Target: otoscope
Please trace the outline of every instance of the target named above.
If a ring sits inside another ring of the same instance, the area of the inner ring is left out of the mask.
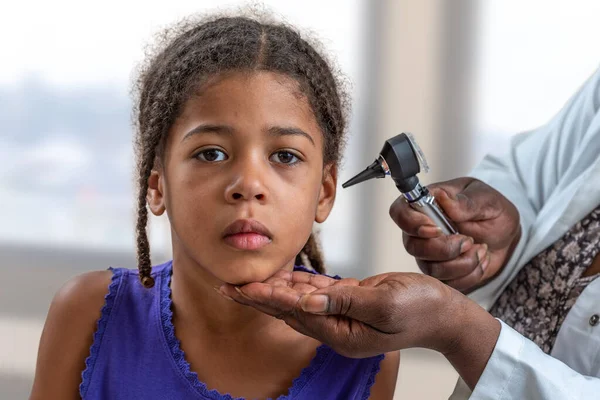
[[[377,159],[363,171],[344,183],[341,187],[346,188],[361,182],[375,178],[383,178],[388,175],[392,177],[398,189],[412,208],[425,214],[447,235],[457,233],[457,231],[437,203],[434,197],[425,186],[421,185],[417,175],[422,170],[427,173],[429,169],[423,153],[410,133],[402,133],[386,141]]]

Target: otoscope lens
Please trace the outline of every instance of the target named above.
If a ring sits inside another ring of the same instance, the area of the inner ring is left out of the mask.
[[[429,171],[429,167],[426,160],[425,156],[423,152],[418,145],[412,134],[407,132],[404,132],[406,136],[407,136],[412,147],[415,152],[418,161],[421,169],[421,172],[427,173]]]

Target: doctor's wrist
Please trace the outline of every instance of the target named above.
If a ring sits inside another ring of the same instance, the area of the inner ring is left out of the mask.
[[[471,389],[475,387],[493,352],[501,330],[501,323],[479,305],[460,293],[456,293],[453,299],[451,307],[455,310],[454,316],[447,326],[449,334],[443,354],[453,366]]]

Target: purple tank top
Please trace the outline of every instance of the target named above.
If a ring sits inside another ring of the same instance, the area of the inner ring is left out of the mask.
[[[193,399],[234,400],[231,396],[207,388],[190,369],[174,332],[172,321],[170,286],[172,261],[152,268],[156,284],[152,289],[146,289],[141,284],[136,270],[118,268],[112,269],[113,275],[101,314],[79,388],[81,397],[86,400],[108,399],[113,400],[155,399],[160,400]],[[354,400],[367,400],[384,355],[363,359],[352,359],[341,356],[325,345],[321,345],[311,362],[294,381],[287,395],[279,397],[278,400],[331,400],[335,399]],[[302,266],[295,269],[305,270]]]

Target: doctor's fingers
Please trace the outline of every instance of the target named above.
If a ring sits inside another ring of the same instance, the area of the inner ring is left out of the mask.
[[[426,215],[411,208],[404,197],[400,196],[391,204],[389,211],[390,216],[405,234],[416,237],[427,238],[434,238],[442,235],[441,229],[435,225],[433,221]]]
[[[403,243],[407,252],[417,259],[435,262],[440,262],[452,260],[469,250],[475,245],[473,238],[461,234],[445,235],[431,239],[416,238],[403,233]]]
[[[455,280],[467,276],[480,266],[487,267],[487,265],[481,265],[485,262],[490,262],[487,256],[488,250],[486,244],[474,246],[469,250],[452,260],[443,262],[433,262],[417,259],[417,263],[422,272],[435,278],[442,281]]]

